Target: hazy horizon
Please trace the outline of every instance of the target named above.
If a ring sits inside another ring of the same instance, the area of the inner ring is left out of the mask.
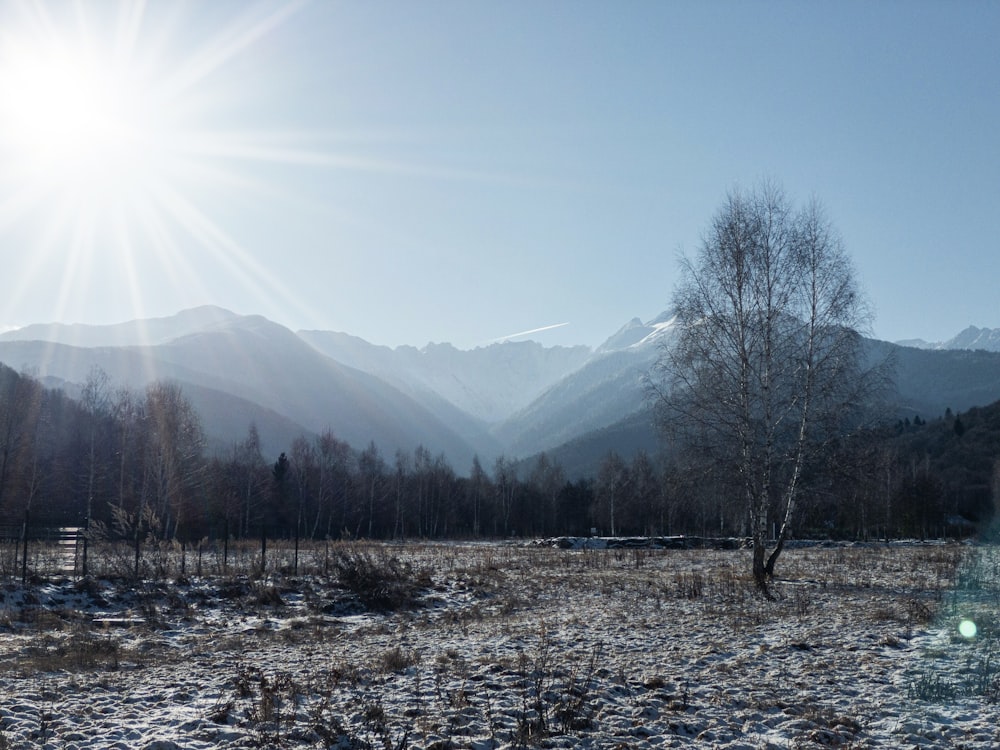
[[[281,325],[295,333],[308,332],[329,332],[361,339],[374,346],[385,346],[390,348],[407,347],[420,349],[430,346],[448,345],[460,350],[469,350],[507,342],[529,341],[538,343],[545,347],[556,346],[566,347],[585,346],[594,351],[624,327],[636,320],[647,326],[653,319],[632,318],[609,330],[606,335],[595,344],[580,342],[570,342],[550,343],[541,340],[537,334],[548,330],[520,332],[467,346],[459,346],[449,341],[438,341],[430,340],[419,343],[386,344],[382,342],[370,340],[348,331],[312,328],[294,328],[263,315],[272,322]],[[204,308],[216,308],[233,314],[238,317],[253,317],[261,313],[233,311],[221,306],[207,303],[193,308],[188,308],[163,316],[151,316],[147,318],[136,318],[99,324],[55,321],[39,321],[20,326],[0,329],[0,335],[37,326],[61,325],[94,328],[112,327],[151,320],[167,320],[181,314]],[[893,340],[889,343],[901,343],[922,341],[927,344],[938,344],[948,342],[971,327],[981,330],[1000,330],[971,324],[942,339],[932,340],[917,336]],[[563,323],[552,328],[563,327]]]

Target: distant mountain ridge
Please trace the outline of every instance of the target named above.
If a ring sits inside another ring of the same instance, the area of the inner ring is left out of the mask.
[[[647,398],[648,373],[678,330],[669,313],[645,322],[633,318],[598,347],[545,347],[535,342],[505,342],[463,351],[448,344],[388,348],[341,332],[290,330],[261,316],[241,315],[216,307],[199,307],[168,317],[104,326],[34,325],[0,335],[0,362],[35,375],[45,382],[76,394],[94,366],[105,370],[114,384],[139,389],[156,380],[176,381],[202,416],[206,432],[216,450],[225,450],[244,437],[251,422],[257,425],[266,452],[287,451],[293,438],[329,430],[359,449],[374,441],[390,461],[396,450],[410,451],[419,445],[445,455],[458,472],[466,470],[475,454],[486,467],[500,454],[523,460],[545,450],[565,464],[569,475],[592,475],[606,452],[615,450],[627,457],[642,449],[654,453],[658,447]],[[869,340],[872,356],[889,356],[897,363],[896,412],[931,418],[948,408],[959,410],[1000,400],[1000,347],[998,330],[970,328],[944,344],[919,348]]]
[[[86,348],[99,347],[134,346],[161,344],[189,333],[197,332],[211,325],[230,321],[240,316],[228,310],[214,306],[202,306],[185,310],[168,317],[143,319],[107,325],[67,324],[58,323],[34,324],[0,334],[0,341],[45,341]]]
[[[674,316],[665,312],[648,323],[644,323],[638,318],[634,318],[610,337],[596,349],[597,354],[631,348],[638,348],[657,344],[658,340],[674,324]]]
[[[994,352],[1000,352],[1000,328],[979,328],[975,326],[969,326],[954,337],[943,342],[928,342],[922,339],[912,339],[895,342],[899,345],[922,349],[941,350],[980,350]]]
[[[389,455],[398,448],[411,449],[420,444],[462,462],[470,461],[478,449],[492,450],[492,441],[484,428],[469,427],[471,437],[384,381],[325,357],[288,329],[259,316],[240,316],[213,308],[200,308],[178,316],[176,329],[170,326],[171,319],[160,319],[154,324],[158,344],[107,346],[129,326],[88,332],[88,340],[100,342],[100,346],[82,347],[57,341],[19,340],[12,336],[0,336],[0,361],[44,379],[79,385],[85,382],[93,367],[101,367],[116,385],[140,389],[157,380],[178,382],[202,415],[206,432],[213,445],[225,447],[243,438],[251,422],[256,422],[263,444],[272,451],[289,449],[287,441],[276,446],[269,438],[272,429],[283,439],[298,425],[300,434],[315,434],[328,429],[360,449],[372,440]],[[73,327],[45,327],[45,333],[80,340]],[[232,410],[246,414],[246,423],[233,425]],[[229,401],[231,408],[224,412],[213,407],[213,402]],[[150,329],[144,321],[129,332]],[[202,325],[191,324],[198,317]]]
[[[362,339],[342,333],[322,331],[299,331],[298,335],[316,349],[334,360],[384,379],[405,391],[418,396],[422,391],[436,394],[476,418],[490,424],[502,421],[515,411],[526,406],[549,387],[584,364],[592,354],[587,346],[564,347],[545,347],[533,341],[499,343],[470,350],[460,350],[449,344],[429,344],[421,349],[404,345],[395,349],[373,345]]]

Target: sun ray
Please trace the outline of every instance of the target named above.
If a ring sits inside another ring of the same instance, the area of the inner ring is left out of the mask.
[[[124,278],[125,290],[129,297],[131,309],[137,312],[136,318],[141,321],[147,317],[144,313],[141,291],[142,285],[136,269],[135,259],[136,251],[124,212],[120,208],[114,212],[112,220],[114,229],[113,231],[116,244],[123,250],[120,254],[122,261],[121,271]],[[147,338],[143,333],[143,339]]]
[[[93,240],[94,227],[92,218],[88,215],[76,215],[72,231],[73,235],[70,246],[70,251],[66,256],[66,266],[63,273],[56,302],[55,315],[57,320],[64,319],[74,290],[80,288],[80,283],[84,275],[90,268],[94,245]]]
[[[201,276],[188,255],[177,250],[180,243],[175,239],[170,222],[166,221],[164,207],[156,200],[143,197],[136,201],[133,210],[147,246],[147,250],[170,280],[175,290],[181,292],[188,289],[194,284],[198,284]]]
[[[7,301],[8,311],[15,310],[24,302],[24,298],[33,281],[44,274],[50,254],[62,244],[61,237],[74,220],[74,212],[68,205],[69,197],[61,196],[52,202],[46,214],[48,218],[30,251],[26,249],[19,254],[23,263],[22,270],[18,275],[19,281],[10,292]],[[66,281],[73,277],[65,269],[75,263],[73,257],[68,257],[63,270],[60,295],[66,287]],[[41,210],[41,203],[37,199],[26,209],[25,213]]]
[[[115,25],[113,51],[113,62],[116,68],[121,69],[126,67],[134,62],[146,6],[145,0],[140,0],[124,5],[116,16]]]
[[[158,98],[168,104],[192,89],[213,72],[284,22],[306,4],[303,0],[285,3],[262,19],[256,19],[253,7],[243,19],[239,19],[204,46],[170,77],[166,79],[157,93]]]
[[[19,189],[9,195],[4,201],[0,202],[0,230],[6,229],[19,221],[45,198],[48,192],[45,187],[39,184],[26,183],[21,185]]]
[[[98,32],[89,15],[91,8],[80,3],[73,5],[72,23],[57,22],[47,4],[37,1],[14,8],[22,26],[17,34],[7,24],[0,32],[0,92],[7,107],[0,120],[0,150],[6,154],[4,175],[0,177],[0,230],[6,231],[44,211],[45,220],[23,267],[26,282],[38,277],[60,255],[62,270],[56,283],[55,315],[64,315],[97,250],[100,223],[106,224],[117,263],[133,309],[143,306],[135,257],[139,244],[149,244],[174,285],[180,286],[198,277],[192,258],[186,257],[163,221],[164,207],[148,205],[156,200],[155,180],[178,181],[176,189],[210,175],[215,184],[228,183],[246,191],[252,182],[233,171],[198,165],[198,154],[185,154],[181,139],[141,122],[119,121],[113,102],[103,98],[104,90],[83,74],[98,61]],[[188,63],[176,67],[180,73],[147,80],[155,93],[157,81],[169,82],[159,93],[171,95],[151,102],[160,109],[198,85],[200,81],[282,23],[303,4],[295,3],[261,14],[259,5],[208,41]],[[164,34],[154,38],[151,53],[134,65],[145,18],[145,3],[123,3],[115,19],[109,58],[118,72],[137,69],[145,75],[166,43]],[[7,296],[7,305],[19,302],[21,284]],[[216,257],[234,248],[232,241],[224,251],[218,242],[213,246]],[[102,83],[118,85],[122,81],[109,75]],[[174,220],[191,222],[189,210],[186,217],[175,212]],[[193,132],[205,132],[205,127],[192,122]],[[142,240],[137,240],[129,225],[138,228]],[[244,267],[248,253],[238,254]]]
[[[218,89],[223,69],[293,17],[308,3],[303,0],[280,4],[256,3],[189,44],[185,39],[184,6],[126,1],[114,6],[91,5],[77,0],[66,6],[35,0],[19,3],[0,23],[0,233],[19,232],[31,245],[20,265],[23,282],[5,296],[4,307],[14,310],[29,286],[60,265],[52,284],[56,316],[71,317],[74,309],[91,309],[87,300],[118,296],[140,317],[147,317],[158,293],[168,284],[175,295],[189,294],[200,303],[213,297],[207,273],[221,273],[261,301],[315,318],[284,280],[279,265],[261,257],[260,248],[244,246],[214,211],[232,199],[276,206],[276,198],[301,210],[336,211],[254,172],[259,164],[432,179],[507,182],[516,178],[404,162],[370,151],[370,144],[343,145],[335,133],[261,129],[235,129],[225,121],[226,105],[260,93],[243,88]],[[151,267],[157,270],[155,287],[148,278]]]
[[[157,195],[157,202],[171,217],[176,225],[183,228],[204,248],[210,252],[216,261],[222,264],[227,272],[240,279],[241,283],[261,298],[277,296],[284,305],[299,310],[299,304],[292,292],[279,279],[274,273],[270,272],[220,227],[188,200],[165,185],[160,185]]]

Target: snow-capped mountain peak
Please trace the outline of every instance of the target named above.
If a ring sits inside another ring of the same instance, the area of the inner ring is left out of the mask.
[[[943,350],[982,350],[996,352],[1000,352],[1000,328],[981,328],[971,325],[952,338],[941,342],[931,342],[921,339],[911,339],[895,342],[899,345],[922,349]]]
[[[940,346],[940,348],[996,351],[1000,351],[1000,329],[979,328],[975,326],[969,326],[957,335]]]
[[[633,345],[638,347],[657,343],[666,335],[672,332],[677,323],[677,319],[675,315],[668,316],[662,315],[648,325],[654,329],[642,340]]]
[[[655,345],[662,337],[670,332],[676,326],[676,317],[671,313],[665,311],[648,323],[644,323],[638,318],[634,318],[627,323],[595,350],[596,354]]]

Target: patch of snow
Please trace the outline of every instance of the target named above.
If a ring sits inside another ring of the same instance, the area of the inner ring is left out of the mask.
[[[955,545],[804,546],[784,552],[769,602],[757,596],[748,577],[748,550],[583,548],[583,542],[565,550],[543,544],[397,545],[381,548],[413,567],[424,587],[414,607],[391,612],[366,611],[328,577],[192,578],[175,583],[145,581],[133,588],[97,581],[4,586],[0,648],[0,732],[11,747],[187,749],[277,747],[513,748],[518,747],[710,747],[726,749],[821,746],[994,748],[1000,743],[1000,708],[991,697],[989,656],[997,637],[962,638],[954,626],[960,616],[995,624],[996,558],[991,550]],[[971,559],[978,588],[954,587],[956,567]]]

